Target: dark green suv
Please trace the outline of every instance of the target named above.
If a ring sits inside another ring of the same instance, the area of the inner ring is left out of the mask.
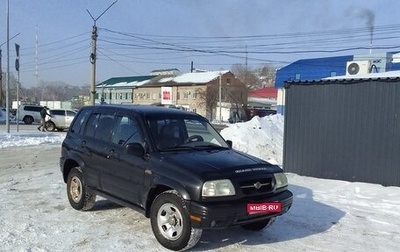
[[[151,106],[104,105],[83,107],[75,117],[62,145],[60,164],[64,180],[67,185],[67,194],[71,206],[78,210],[90,210],[95,203],[96,195],[100,195],[116,203],[136,209],[150,219],[154,235],[161,245],[172,250],[183,250],[192,247],[199,241],[203,229],[218,229],[238,225],[251,230],[260,230],[272,223],[276,216],[286,213],[292,205],[292,194],[288,189],[287,179],[281,168],[260,159],[233,149],[231,141],[225,141],[206,119],[194,113],[175,109]]]

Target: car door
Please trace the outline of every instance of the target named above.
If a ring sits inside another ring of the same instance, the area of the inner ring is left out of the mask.
[[[93,108],[85,108],[87,109],[82,109],[78,115],[64,141],[69,143],[68,147],[71,158],[77,160],[82,169],[83,174],[85,183],[88,187],[93,188],[100,189],[100,174],[98,170],[94,168],[93,161],[95,159],[93,154],[95,145],[94,140],[94,134],[96,125],[100,114],[96,113],[93,113]]]
[[[104,190],[128,202],[140,205],[139,200],[139,196],[142,192],[143,188],[144,174],[144,170],[146,166],[146,161],[141,157],[126,153],[125,150],[126,145],[130,143],[139,143],[143,144],[143,134],[138,122],[133,115],[129,115],[120,113],[115,116],[115,125],[109,151],[110,154],[108,158],[111,164],[107,168],[103,170],[102,183]]]
[[[94,113],[90,116],[87,124],[85,128],[85,132],[81,144],[85,148],[87,153],[86,160],[87,167],[84,173],[85,178],[99,190],[104,191],[105,189],[102,183],[102,179],[104,171],[114,164],[109,158],[110,154],[110,141],[112,133],[112,129],[114,122],[114,116],[112,111],[109,111],[105,113]]]
[[[56,128],[62,128],[64,124],[65,116],[65,110],[59,109],[54,109],[49,111],[52,116],[53,117],[49,118],[55,125]]]

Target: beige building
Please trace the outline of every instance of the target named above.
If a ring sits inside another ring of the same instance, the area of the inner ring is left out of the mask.
[[[232,111],[242,106],[247,103],[247,90],[243,84],[229,71],[211,71],[209,72],[198,72],[182,74],[178,76],[165,76],[159,75],[150,77],[146,76],[141,78],[137,77],[126,77],[112,78],[98,85],[105,97],[105,102],[110,103],[125,104],[129,103],[147,105],[159,105],[183,109],[197,113],[211,120],[216,120],[227,121]],[[133,97],[127,101],[126,97]],[[123,92],[125,95],[117,95]]]

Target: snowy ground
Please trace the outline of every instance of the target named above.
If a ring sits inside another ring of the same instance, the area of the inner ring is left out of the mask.
[[[66,187],[62,179],[58,164],[60,144],[66,133],[43,133],[32,130],[23,130],[18,133],[4,134],[4,127],[0,127],[0,251],[144,251],[167,251],[157,243],[152,233],[149,220],[133,210],[116,205],[99,197],[93,210],[88,212],[79,212],[70,207],[66,194]],[[192,251],[358,251],[362,252],[389,251],[397,251],[400,244],[400,187],[385,187],[376,184],[360,183],[319,179],[289,174],[290,190],[295,194],[293,206],[288,213],[278,218],[272,226],[260,232],[245,231],[237,227],[228,229],[203,232],[202,239]],[[275,115],[261,119],[256,118],[249,122],[233,125],[222,131],[223,137],[234,140],[234,147],[280,164],[282,159],[282,146],[283,118]]]

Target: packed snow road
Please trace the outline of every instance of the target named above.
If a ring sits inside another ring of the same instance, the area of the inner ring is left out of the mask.
[[[62,180],[58,162],[60,147],[57,143],[34,146],[0,148],[0,251],[167,251],[158,244],[152,233],[149,221],[142,215],[128,208],[121,207],[99,197],[93,211],[81,212],[71,209],[66,194],[66,186]],[[317,179],[288,174],[291,189],[295,196],[293,206],[288,213],[278,218],[272,226],[260,232],[250,232],[237,227],[221,230],[204,231],[201,240],[192,251],[361,251],[398,251],[400,218],[400,187],[383,187],[379,185]]]

